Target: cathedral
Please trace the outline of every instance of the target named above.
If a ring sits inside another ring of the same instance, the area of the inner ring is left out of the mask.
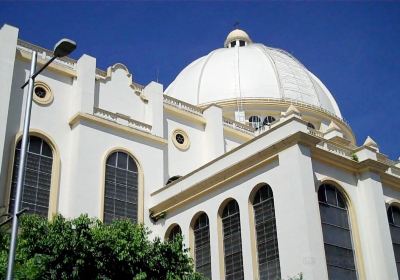
[[[221,47],[194,61],[183,69],[168,87],[155,82],[144,85],[137,83],[128,68],[120,62],[105,69],[96,68],[96,58],[84,54],[77,61],[68,57],[57,59],[35,79],[29,144],[21,207],[50,219],[57,213],[72,218],[84,213],[108,223],[115,219],[128,218],[149,228],[154,236],[169,239],[181,234],[194,262],[195,269],[209,279],[287,279],[301,273],[306,280],[395,280],[400,270],[400,163],[379,152],[379,144],[369,137],[358,147],[352,129],[343,117],[333,95],[320,79],[288,52],[256,42],[243,30],[235,29],[221,40]],[[39,66],[45,63],[53,56],[53,52],[20,39],[17,28],[5,24],[0,30],[0,198],[1,215],[13,211],[27,89],[21,90],[21,85],[28,79],[32,52],[37,51]]]

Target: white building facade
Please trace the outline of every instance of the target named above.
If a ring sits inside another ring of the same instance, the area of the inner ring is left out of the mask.
[[[305,279],[397,279],[400,266],[400,164],[381,153],[377,144],[369,137],[362,146],[357,146],[351,127],[344,120],[333,96],[320,80],[287,52],[254,43],[243,30],[233,30],[226,39],[224,46],[195,61],[185,68],[164,92],[163,85],[153,82],[145,86],[137,84],[126,67],[118,62],[104,71],[96,68],[96,59],[85,54],[76,61],[69,58],[58,59],[36,78],[31,124],[31,134],[22,207],[49,218],[58,213],[71,218],[86,213],[107,222],[117,218],[129,218],[150,228],[153,235],[168,239],[181,232],[192,255],[197,270],[212,279],[280,279],[303,273]],[[38,61],[41,65],[51,57],[50,51],[18,39],[18,29],[5,24],[0,30],[0,198],[2,214],[11,211],[23,121],[23,110],[27,92],[19,88],[28,77],[32,50],[38,51]]]

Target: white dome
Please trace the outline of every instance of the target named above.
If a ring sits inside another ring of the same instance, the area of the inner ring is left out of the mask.
[[[253,98],[264,98],[283,99],[289,101],[294,100],[320,107],[327,110],[340,118],[342,117],[336,102],[329,91],[320,80],[309,71],[298,61],[288,53],[279,49],[271,48],[261,44],[255,44],[251,43],[241,47],[221,48],[213,51],[207,55],[196,60],[186,67],[177,77],[166,90],[166,94],[186,102],[196,105],[201,105],[213,103],[220,101],[240,98],[244,99]],[[238,39],[236,35],[249,38],[245,32],[235,30],[228,35],[225,45],[231,38]]]

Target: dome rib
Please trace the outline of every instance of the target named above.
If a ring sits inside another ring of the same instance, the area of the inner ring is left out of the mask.
[[[197,95],[197,104],[201,103],[200,102],[200,89],[202,81],[204,70],[208,63],[208,62],[211,58],[218,50],[218,49],[211,52],[207,55],[203,64],[201,68],[199,77],[198,81],[197,92],[196,97]]]
[[[261,52],[263,56],[267,59],[268,63],[269,61],[273,67],[274,71],[276,75],[276,80],[278,84],[279,89],[279,93],[282,99],[283,97],[284,99],[283,92],[283,88],[280,80],[280,76],[275,62],[267,51],[267,47],[261,44],[254,44],[255,48],[260,52]]]

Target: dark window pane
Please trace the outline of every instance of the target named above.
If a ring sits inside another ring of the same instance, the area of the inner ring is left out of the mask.
[[[125,169],[127,169],[127,160],[128,156],[127,154],[122,152],[118,152],[117,163],[118,168]]]
[[[108,157],[107,161],[107,165],[114,166],[116,166],[116,162],[117,154],[116,152],[112,154]]]
[[[43,141],[42,150],[42,154],[49,157],[52,157],[52,151],[50,147],[47,143]]]
[[[40,138],[31,136],[29,140],[29,147],[28,151],[37,154],[41,154],[41,152],[42,140]]]
[[[137,166],[134,160],[132,159],[134,158],[128,157],[128,170],[135,172],[137,172]]]
[[[348,270],[343,268],[331,266],[328,266],[328,271],[329,279],[332,280],[341,280],[346,279],[353,280],[357,280],[357,275],[355,270]]]
[[[393,221],[395,225],[400,226],[400,208],[393,206],[392,209]]]

